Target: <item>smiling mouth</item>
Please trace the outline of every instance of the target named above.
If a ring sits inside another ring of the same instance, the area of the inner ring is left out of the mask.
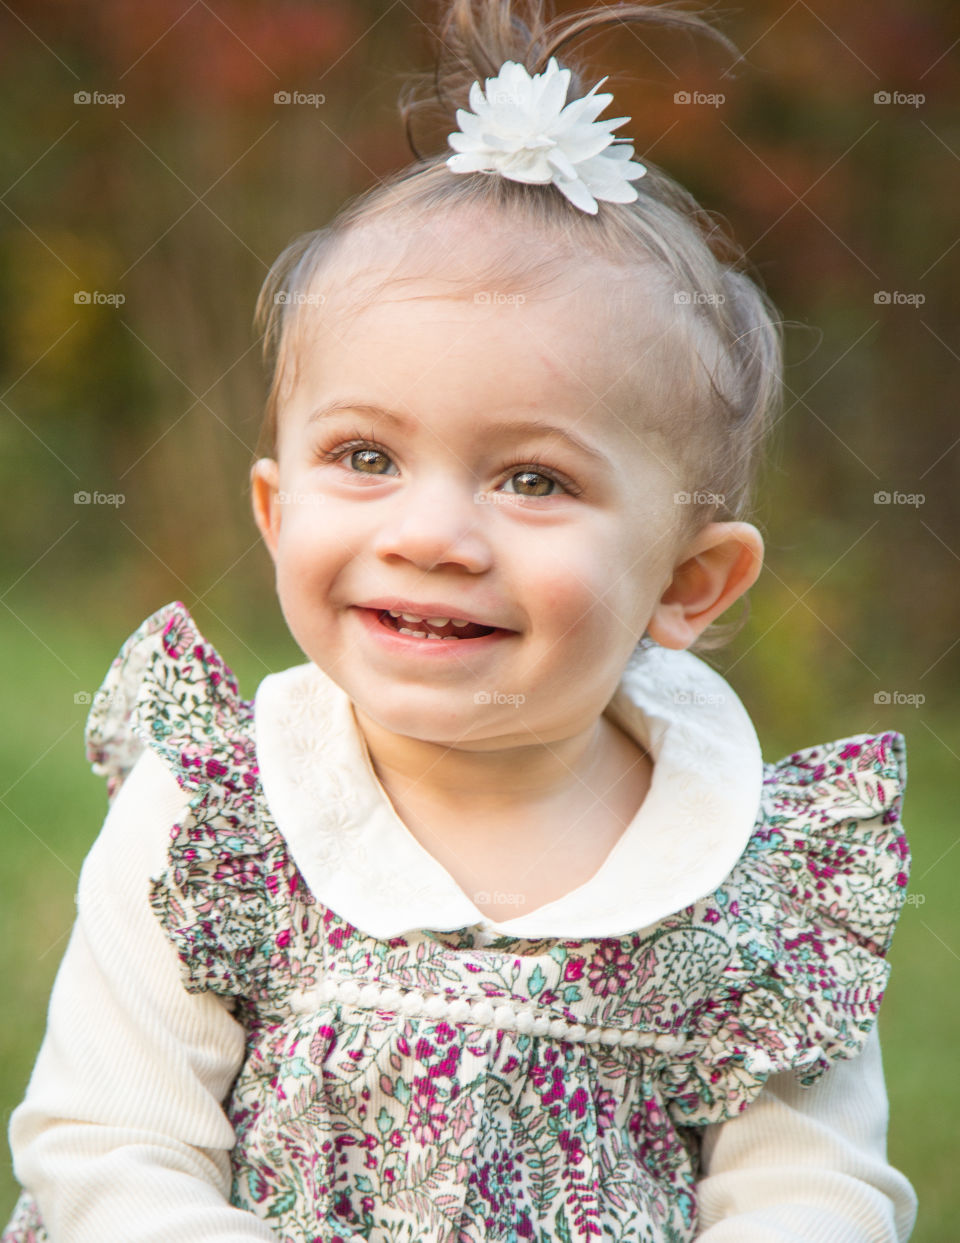
[[[395,632],[416,638],[449,641],[462,641],[482,637],[496,633],[508,633],[493,627],[483,626],[477,623],[469,622],[460,626],[449,620],[442,626],[433,625],[425,619],[407,620],[402,615],[394,616],[387,610],[377,610],[380,623]]]

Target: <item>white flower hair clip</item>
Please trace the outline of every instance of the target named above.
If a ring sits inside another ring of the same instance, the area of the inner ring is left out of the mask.
[[[456,115],[460,129],[448,135],[448,143],[456,153],[445,161],[453,173],[497,173],[511,180],[529,183],[553,183],[575,207],[594,215],[598,210],[597,200],[626,203],[637,200],[637,189],[628,183],[646,174],[645,166],[631,160],[635,150],[627,139],[614,139],[611,131],[631,119],[627,116],[599,122],[595,118],[613,99],[612,93],[594,94],[607,78],[601,79],[586,95],[565,105],[571,74],[570,69],[560,69],[555,57],[550,58],[545,72],[531,76],[523,65],[507,60],[496,77],[486,79],[485,91],[478,80],[471,85],[469,96],[472,113],[458,108]]]

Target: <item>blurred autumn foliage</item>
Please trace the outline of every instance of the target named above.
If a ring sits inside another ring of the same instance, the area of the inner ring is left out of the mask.
[[[154,0],[146,6],[115,0],[15,0],[3,8],[0,247],[3,395],[0,410],[0,560],[12,609],[24,591],[100,616],[105,597],[115,602],[117,640],[166,599],[276,618],[269,566],[248,513],[247,477],[264,392],[250,320],[257,289],[274,255],[297,233],[322,225],[343,202],[410,159],[395,104],[406,74],[433,63],[426,27],[438,6],[383,5],[372,0]],[[947,4],[854,0],[842,6],[759,0],[717,19],[746,55],[738,65],[711,44],[625,26],[566,48],[596,78],[607,73],[640,155],[664,165],[729,223],[789,324],[786,409],[758,495],[757,521],[767,540],[767,570],[752,594],[752,628],[718,662],[733,661],[772,725],[785,699],[812,722],[855,693],[850,723],[876,724],[867,691],[885,683],[914,688],[935,664],[937,684],[958,679],[960,647],[951,648],[960,598],[956,437],[958,129],[955,21]],[[77,506],[74,493],[124,495],[123,505]],[[276,104],[284,90],[323,96],[317,106]],[[922,504],[876,504],[882,491],[924,495]],[[78,291],[123,295],[122,305],[75,302]],[[75,103],[76,92],[122,97],[122,103]],[[804,675],[823,667],[828,692]]]

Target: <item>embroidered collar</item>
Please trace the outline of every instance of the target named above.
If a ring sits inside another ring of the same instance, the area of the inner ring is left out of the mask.
[[[643,929],[711,892],[723,881],[744,850],[757,819],[763,782],[762,756],[754,727],[740,700],[720,675],[691,653],[647,645],[633,655],[604,714],[647,749],[654,762],[652,782],[644,802],[595,875],[563,897],[507,921],[491,922],[403,824],[378,780],[347,695],[311,662],[265,677],[256,692],[254,714],[257,755],[265,798],[293,857],[315,897],[368,934],[387,939],[414,930],[478,927],[486,934],[529,938],[618,936]]]

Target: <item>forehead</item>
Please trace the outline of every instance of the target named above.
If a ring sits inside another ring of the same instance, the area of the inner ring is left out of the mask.
[[[481,376],[510,378],[515,386],[536,376],[557,379],[618,406],[645,407],[647,423],[662,406],[661,393],[677,355],[671,289],[652,263],[627,265],[576,251],[565,236],[545,236],[527,222],[506,222],[501,215],[461,209],[414,222],[374,221],[348,231],[303,291],[290,325],[290,350],[298,376],[315,386],[325,371],[331,375],[353,363],[371,369],[363,354],[380,349],[379,370],[405,361],[413,366],[425,356],[438,356],[431,372],[443,371],[440,352],[472,361],[485,354]]]
[[[642,330],[656,319],[654,302],[663,301],[660,312],[666,312],[669,286],[652,263],[616,260],[578,248],[570,234],[556,230],[545,234],[532,223],[477,208],[462,207],[416,221],[375,220],[347,232],[336,247],[322,278],[343,312],[358,311],[382,294],[398,300],[407,285],[433,285],[435,297],[457,302],[477,303],[560,304],[567,316],[601,313]],[[627,314],[627,299],[633,302]]]

